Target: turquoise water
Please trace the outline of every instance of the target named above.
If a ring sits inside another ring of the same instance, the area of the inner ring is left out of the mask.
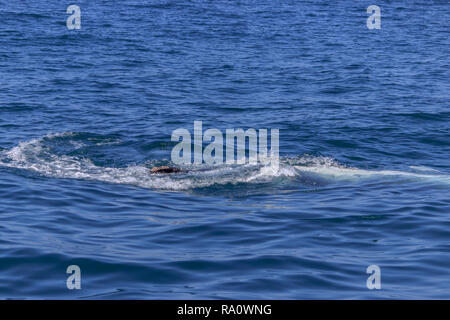
[[[448,298],[450,294],[450,183],[449,32],[450,4],[446,1],[381,1],[381,30],[369,30],[366,25],[368,1],[337,1],[330,5],[323,1],[76,1],[82,12],[81,30],[69,31],[66,27],[68,1],[0,1],[0,298],[169,299],[313,299]],[[280,168],[267,165],[186,166],[189,171],[167,176],[150,175],[147,170],[156,165],[171,165],[172,131],[180,127],[193,131],[194,120],[203,120],[203,129],[252,128],[280,129]],[[366,288],[368,265],[378,265],[381,270],[381,291]],[[67,266],[80,266],[82,290],[67,290]]]

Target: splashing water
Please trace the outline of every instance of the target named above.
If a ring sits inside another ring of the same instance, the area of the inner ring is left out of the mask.
[[[158,161],[148,161],[143,164],[134,164],[123,167],[108,167],[96,165],[91,159],[85,157],[68,155],[66,149],[74,151],[87,145],[82,140],[82,134],[70,132],[65,133],[49,134],[41,138],[20,142],[17,146],[2,152],[0,159],[0,166],[30,170],[48,177],[92,180],[113,183],[133,185],[144,188],[167,190],[187,190],[206,187],[214,185],[257,184],[274,182],[278,179],[291,179],[307,177],[316,181],[312,184],[319,184],[324,179],[329,182],[340,180],[354,181],[360,179],[378,176],[389,176],[408,177],[414,179],[425,179],[447,183],[450,182],[450,175],[442,174],[437,170],[418,167],[411,168],[422,173],[387,170],[376,171],[365,170],[343,166],[330,157],[304,155],[299,157],[281,158],[279,166],[257,164],[235,165],[198,166],[193,165],[184,167],[186,173],[165,175],[151,175],[148,169]],[[92,139],[94,147],[114,144],[120,142],[105,138]],[[66,150],[66,154],[60,154],[60,149]]]

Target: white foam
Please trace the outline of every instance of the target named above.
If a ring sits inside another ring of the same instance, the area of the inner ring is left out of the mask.
[[[373,171],[342,166],[333,159],[328,157],[315,157],[307,155],[301,157],[280,159],[280,164],[276,165],[269,163],[264,165],[258,164],[251,164],[236,166],[223,165],[211,166],[190,166],[188,172],[174,175],[151,175],[148,168],[144,165],[133,165],[123,168],[105,167],[97,166],[89,159],[64,155],[58,155],[52,152],[46,142],[56,138],[74,136],[72,132],[45,135],[43,138],[22,142],[12,149],[3,151],[0,157],[0,165],[8,167],[30,170],[46,176],[61,178],[81,179],[133,185],[145,188],[168,190],[186,190],[217,185],[244,183],[254,184],[270,182],[277,178],[284,178],[301,177],[306,173],[331,180],[356,180],[376,176],[397,176],[410,177],[416,179],[428,179],[450,183],[450,175],[431,173],[432,174],[389,170]],[[74,140],[64,140],[64,143],[72,143]]]
[[[443,174],[421,174],[412,172],[393,170],[368,170],[353,168],[349,168],[337,166],[316,165],[318,166],[311,166],[307,167],[303,166],[294,166],[300,172],[306,172],[315,174],[329,179],[348,180],[356,180],[378,176],[407,177],[417,179],[428,179],[448,183],[450,183],[450,176]]]
[[[71,132],[45,135],[43,138],[20,142],[17,146],[5,151],[0,159],[0,165],[33,171],[46,176],[54,177],[92,180],[123,184],[129,184],[146,188],[172,190],[185,190],[194,188],[205,187],[215,184],[234,184],[242,182],[262,182],[269,181],[272,177],[296,174],[290,169],[275,170],[273,166],[246,165],[237,167],[223,165],[207,167],[200,166],[185,174],[171,175],[150,175],[148,167],[141,165],[134,165],[123,168],[103,167],[97,166],[89,159],[53,154],[43,142],[44,138],[50,140],[56,138],[73,136]],[[64,141],[73,145],[73,140]]]

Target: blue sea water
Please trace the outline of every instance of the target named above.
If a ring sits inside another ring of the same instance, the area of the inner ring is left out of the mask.
[[[450,5],[449,1],[172,1],[166,0],[86,1],[0,0],[0,298],[81,299],[385,299],[450,298],[450,42],[449,37]],[[148,167],[170,164],[171,132],[179,127],[192,131],[194,120],[203,120],[203,128],[269,128],[280,129],[280,168],[258,165],[198,167],[184,173],[158,176],[148,174]],[[81,7],[81,30],[66,29],[66,8],[73,3]],[[381,290],[369,290],[366,285],[368,265],[378,265],[381,270]],[[67,290],[67,266],[78,265],[81,270],[81,290]],[[369,30],[366,25],[368,5],[381,7],[381,30]]]

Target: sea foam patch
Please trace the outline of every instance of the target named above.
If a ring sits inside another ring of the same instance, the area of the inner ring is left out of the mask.
[[[316,157],[307,155],[280,159],[280,164],[276,166],[271,164],[217,165],[188,165],[184,167],[185,171],[181,173],[162,175],[153,175],[149,173],[149,168],[154,165],[157,161],[151,160],[143,164],[134,164],[122,167],[97,166],[92,160],[84,157],[61,154],[55,151],[55,145],[70,144],[75,148],[79,148],[84,144],[78,133],[66,132],[67,133],[50,134],[40,138],[22,142],[10,149],[1,151],[0,160],[0,166],[29,170],[45,176],[60,178],[93,180],[102,182],[133,185],[144,188],[164,190],[186,190],[217,185],[253,184],[270,183],[282,179],[299,180],[307,174],[309,179],[316,177],[318,182],[326,180],[331,183],[337,180],[346,180],[353,181],[378,176],[409,177],[413,179],[430,180],[445,183],[450,183],[450,176],[434,170],[421,170],[420,173],[403,171],[387,170],[365,170],[343,166],[334,159],[329,157]],[[94,142],[95,146],[114,143],[107,139],[98,139]]]

